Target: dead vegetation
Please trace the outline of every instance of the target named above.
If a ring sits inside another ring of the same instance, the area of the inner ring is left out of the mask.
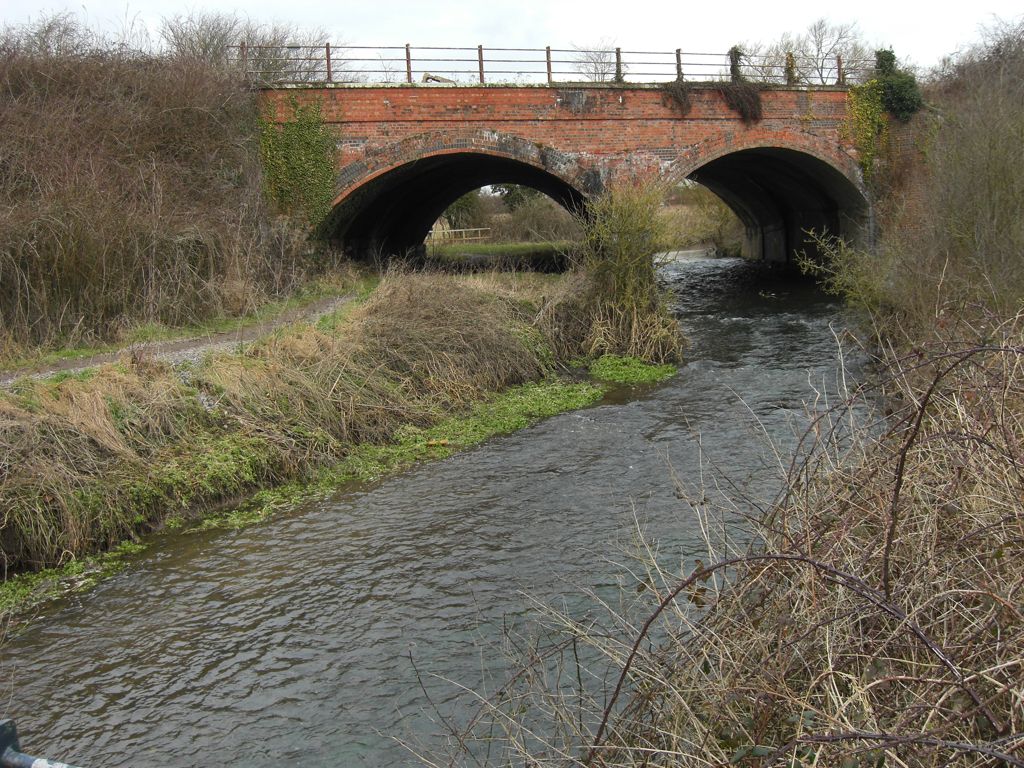
[[[599,357],[604,354],[628,356],[655,363],[679,361],[685,342],[677,322],[666,309],[665,298],[656,278],[657,256],[670,248],[671,238],[668,220],[659,214],[665,190],[661,185],[650,180],[623,180],[592,201],[585,216],[579,217],[583,235],[570,257],[576,271],[566,288],[545,309],[540,322],[558,352],[572,356]]]
[[[939,768],[954,766],[1024,766],[1024,324],[1020,270],[1022,28],[1019,23],[999,30],[932,84],[933,122],[916,135],[928,151],[894,173],[881,209],[885,222],[882,248],[870,254],[839,247],[829,265],[831,286],[871,313],[879,357],[873,381],[842,405],[817,414],[782,482],[780,496],[764,512],[715,508],[703,485],[685,489],[685,512],[700,520],[707,534],[707,557],[666,569],[649,549],[635,569],[640,597],[622,592],[620,605],[603,602],[609,618],[602,622],[553,615],[550,642],[525,644],[515,674],[486,701],[480,718],[457,739],[457,762],[487,754],[487,763],[563,766],[808,766]],[[754,544],[737,546],[723,520],[748,517]],[[880,408],[885,418],[865,423]]]
[[[0,546],[3,571],[48,566],[109,547],[164,521],[306,473],[344,457],[358,443],[385,443],[404,424],[430,424],[494,391],[542,377],[555,363],[543,336],[531,325],[539,304],[538,283],[512,277],[459,280],[445,275],[394,275],[386,277],[372,298],[345,318],[324,317],[315,325],[300,323],[275,333],[240,352],[215,354],[194,368],[179,370],[138,358],[77,375],[45,380],[24,380],[0,396]]]
[[[754,544],[738,547],[722,523],[741,511],[709,507],[709,488],[689,487],[684,501],[707,531],[708,557],[675,570],[662,568],[651,550],[634,567],[642,595],[610,607],[607,622],[551,615],[558,630],[544,643],[518,644],[529,651],[468,732],[457,734],[462,756],[489,753],[493,764],[617,766],[947,766],[1024,765],[1024,515],[1020,501],[1024,492],[1024,315],[1002,325],[962,328],[957,340],[891,357],[880,377],[892,411],[882,434],[863,421],[863,392],[817,417],[785,479],[783,494],[763,516],[752,520]]]
[[[201,40],[215,18],[188,25],[176,18],[166,28],[176,34],[166,51],[101,38],[70,16],[56,16],[27,27],[7,27],[0,31],[0,129],[5,137],[0,150],[0,355],[32,347],[116,339],[126,327],[143,323],[187,326],[212,317],[242,315],[270,297],[285,296],[308,277],[330,267],[330,261],[310,246],[305,231],[273,215],[264,201],[258,155],[256,94]]]
[[[1004,326],[888,361],[885,385],[889,403],[898,404],[885,433],[876,440],[863,434],[852,447],[833,440],[835,422],[819,420],[810,453],[788,476],[784,498],[757,526],[758,544],[748,552],[724,555],[718,563],[698,567],[659,594],[675,643],[641,662],[652,667],[627,673],[639,683],[638,696],[592,741],[610,750],[592,749],[593,764],[882,765],[930,766],[1024,764],[1024,700],[1020,684],[1024,663],[1024,615],[1022,611],[1024,519],[1021,512],[1024,373],[1024,328],[1020,316]],[[699,622],[674,607],[676,598],[710,606]]]

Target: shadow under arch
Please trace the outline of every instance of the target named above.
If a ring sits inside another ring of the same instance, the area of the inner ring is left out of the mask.
[[[870,203],[860,185],[831,163],[807,152],[784,147],[760,146],[723,153],[701,164],[686,176],[716,193],[737,215],[745,227],[744,256],[775,263],[788,263],[800,252],[812,258],[820,258],[819,248],[809,233],[835,235],[858,245],[869,245],[872,236]]]
[[[547,195],[568,210],[575,212],[584,210],[586,198],[582,192],[554,174],[523,161],[477,150],[447,150],[406,162],[386,170],[358,185],[339,200],[326,224],[326,231],[333,241],[343,243],[346,251],[357,258],[407,254],[420,251],[433,224],[446,208],[464,194],[491,184],[510,183],[531,187]]]

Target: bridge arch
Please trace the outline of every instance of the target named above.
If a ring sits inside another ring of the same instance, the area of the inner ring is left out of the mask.
[[[660,168],[669,179],[689,178],[707,187],[733,209],[745,226],[744,254],[771,262],[789,262],[795,252],[818,253],[807,232],[836,234],[858,243],[870,240],[870,204],[857,161],[842,145],[814,133],[757,127],[725,132],[671,153],[646,149],[602,154],[564,151],[503,132],[484,130],[420,133],[378,148],[340,169],[333,213],[327,225],[332,236],[355,255],[403,253],[420,248],[436,219],[461,195],[492,183],[517,183],[540,190],[570,210],[579,210],[616,175]]]
[[[744,254],[771,262],[789,262],[796,251],[815,257],[819,249],[808,233],[837,235],[855,243],[866,244],[871,238],[870,199],[855,159],[840,147],[811,134],[787,133],[783,136],[753,131],[745,136],[711,141],[690,148],[675,160],[670,176],[694,180],[718,195],[740,218],[745,228]]]
[[[344,243],[347,250],[360,256],[373,253],[400,254],[420,247],[435,221],[458,197],[489,184],[514,183],[538,189],[571,211],[583,210],[587,197],[599,193],[605,182],[600,168],[580,163],[576,157],[524,139],[490,130],[456,133],[424,133],[396,143],[366,159],[342,168],[337,178],[338,191],[327,229],[333,238]]]

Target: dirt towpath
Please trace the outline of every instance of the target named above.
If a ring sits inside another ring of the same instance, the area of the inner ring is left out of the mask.
[[[163,341],[132,344],[113,351],[95,355],[41,364],[18,369],[0,370],[0,387],[7,387],[16,380],[27,376],[41,378],[60,373],[74,373],[96,366],[117,361],[126,355],[142,355],[174,364],[190,361],[197,362],[203,357],[213,351],[234,349],[259,338],[282,326],[301,321],[315,321],[324,315],[334,311],[354,299],[354,294],[337,297],[329,297],[300,308],[292,309],[265,321],[234,330],[212,333],[202,336]]]

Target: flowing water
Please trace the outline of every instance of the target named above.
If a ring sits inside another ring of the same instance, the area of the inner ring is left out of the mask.
[[[688,256],[663,269],[691,344],[682,372],[665,384],[644,391],[615,394],[596,407],[564,415],[450,458],[277,516],[265,524],[239,531],[165,535],[124,573],[84,595],[57,604],[0,650],[1,714],[16,719],[25,749],[92,768],[135,765],[190,766],[218,763],[270,766],[293,760],[324,766],[419,764],[400,742],[435,745],[439,717],[465,718],[473,699],[461,690],[500,680],[502,628],[531,621],[537,600],[585,611],[584,589],[612,594],[619,585],[635,587],[620,562],[638,520],[669,565],[703,554],[698,521],[677,496],[677,482],[690,488],[717,471],[736,482],[724,492],[747,505],[773,497],[781,471],[764,435],[786,454],[816,392],[837,390],[838,354],[834,331],[844,324],[841,307],[812,288],[733,259],[711,260]]]

